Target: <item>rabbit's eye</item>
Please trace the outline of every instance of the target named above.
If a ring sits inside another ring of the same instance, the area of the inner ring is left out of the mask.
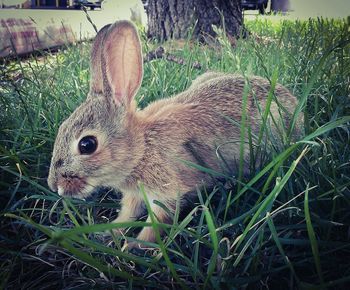
[[[84,136],[79,142],[78,147],[81,154],[86,155],[92,154],[92,153],[96,151],[97,147],[97,141],[96,137],[92,136]]]

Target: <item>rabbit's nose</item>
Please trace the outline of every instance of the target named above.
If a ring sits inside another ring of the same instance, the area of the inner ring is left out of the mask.
[[[49,175],[47,181],[49,187],[52,191],[57,192],[58,190],[58,184],[57,186],[59,172],[61,171],[63,166],[64,166],[64,162],[62,158],[52,158],[50,167],[49,171]]]
[[[48,185],[51,190],[55,192],[57,192],[58,189],[56,180],[54,180],[49,176],[47,180]]]
[[[58,188],[57,186],[57,182],[56,173],[55,173],[53,168],[51,167],[50,166],[49,175],[47,179],[47,182],[49,187],[52,191],[57,192]]]
[[[47,179],[48,185],[49,187],[52,191],[57,192],[58,188],[57,187],[57,183],[53,181],[51,181],[53,180],[49,178]]]

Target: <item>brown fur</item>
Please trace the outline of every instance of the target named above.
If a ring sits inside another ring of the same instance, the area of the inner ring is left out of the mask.
[[[270,89],[270,82],[260,77],[251,77],[247,79],[242,76],[212,72],[206,73],[196,79],[189,89],[176,96],[154,102],[143,110],[137,111],[133,98],[141,84],[142,76],[142,58],[140,41],[135,28],[129,22],[121,21],[100,31],[93,46],[91,63],[92,79],[88,98],[61,126],[55,143],[48,182],[52,190],[58,190],[62,194],[69,194],[82,197],[86,196],[98,186],[108,186],[122,191],[123,195],[121,211],[115,222],[133,221],[141,215],[144,202],[139,190],[139,182],[143,184],[153,210],[160,222],[171,222],[165,211],[152,202],[156,199],[168,206],[170,210],[174,210],[177,199],[203,184],[211,185],[213,180],[210,176],[186,165],[182,160],[186,160],[221,171],[221,165],[215,151],[220,145],[220,151],[233,172],[239,155],[240,127],[232,125],[226,116],[240,123],[242,114],[242,98],[246,84],[250,87],[248,98],[247,117],[253,132],[258,134],[261,114],[264,110],[267,96]],[[279,105],[273,102],[270,113],[277,122],[289,126],[290,118],[297,104],[296,98],[283,86],[277,84],[275,91]],[[90,155],[80,155],[77,149],[78,140],[87,135],[94,135],[98,141],[97,151]],[[155,238],[152,228],[146,226],[137,237],[142,240],[154,242]],[[66,187],[68,178],[81,182],[74,193],[74,186]],[[245,165],[249,162],[248,148],[245,149]],[[272,125],[277,136],[278,128]],[[224,145],[227,141],[235,141]],[[83,189],[81,184],[87,184]]]

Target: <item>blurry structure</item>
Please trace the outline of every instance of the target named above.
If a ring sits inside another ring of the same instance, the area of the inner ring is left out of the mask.
[[[284,13],[290,10],[290,4],[289,0],[271,0],[271,11],[276,12],[280,12]]]

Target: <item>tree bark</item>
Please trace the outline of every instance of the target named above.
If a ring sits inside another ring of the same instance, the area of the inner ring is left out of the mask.
[[[202,41],[208,37],[215,37],[215,33],[212,28],[212,24],[221,27],[225,26],[226,33],[232,36],[236,36],[240,34],[243,23],[243,19],[241,7],[241,0],[147,0],[142,0],[148,17],[148,37],[163,41],[170,39],[184,39],[188,37],[196,38]]]

